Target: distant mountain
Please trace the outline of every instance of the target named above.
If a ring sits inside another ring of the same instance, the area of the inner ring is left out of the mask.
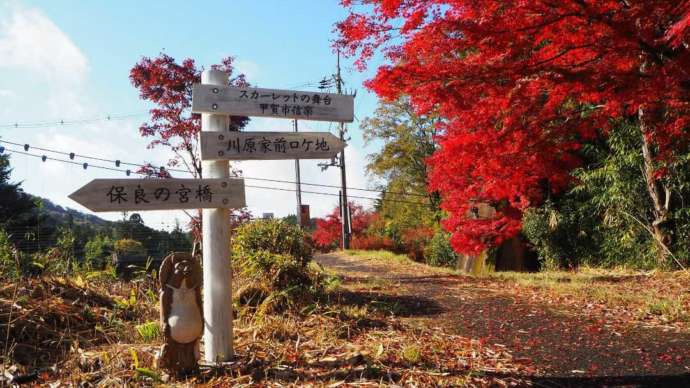
[[[35,196],[31,197],[38,199],[42,202],[42,213],[55,220],[57,224],[68,224],[72,223],[77,224],[90,224],[98,229],[105,228],[109,228],[114,226],[113,222],[101,218],[95,215],[83,213],[77,210],[60,206],[47,199]]]

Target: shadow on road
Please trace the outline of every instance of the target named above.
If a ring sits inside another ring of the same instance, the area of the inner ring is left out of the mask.
[[[435,300],[425,297],[406,295],[393,295],[381,292],[365,291],[358,291],[342,290],[332,296],[331,302],[340,305],[345,305],[363,307],[365,306],[376,311],[401,317],[424,316],[430,316],[439,314],[445,311]]]

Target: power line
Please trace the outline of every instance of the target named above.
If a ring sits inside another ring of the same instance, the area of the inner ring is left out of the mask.
[[[173,168],[157,167],[150,164],[142,164],[109,159],[101,157],[91,156],[80,154],[39,147],[34,147],[27,143],[14,142],[0,139],[0,143],[8,144],[24,148],[24,152],[32,148],[38,150],[63,155],[69,156],[72,161],[76,157],[90,160],[94,160],[103,162],[112,163],[117,167],[124,165],[136,167],[147,167],[161,170],[164,169],[170,172],[175,172],[191,174],[188,170],[177,169]],[[372,192],[383,194],[401,195],[426,198],[426,196],[422,194],[380,190],[354,187],[348,187],[349,190]],[[298,182],[285,180],[243,176],[244,179],[278,183],[295,184]],[[301,182],[302,185],[329,188],[341,188],[341,186],[316,183]],[[76,162],[72,164],[80,164]],[[58,160],[53,158],[49,159]]]
[[[18,154],[42,159],[44,162],[50,160],[69,164],[82,166],[85,171],[88,167],[118,172],[125,172],[128,176],[132,173],[142,175],[146,175],[148,174],[133,171],[97,165],[91,165],[87,163],[81,163],[70,160],[48,157],[45,155],[38,155],[27,152],[8,149],[3,149],[3,152]],[[427,205],[422,202],[407,201],[395,199],[376,198],[361,196],[351,196],[349,197],[374,201],[395,202],[422,205]],[[245,187],[250,188],[262,189],[280,191],[288,191],[295,192],[295,189],[272,187],[265,186],[245,185]],[[301,192],[318,195],[334,196],[339,197],[341,194],[311,191],[303,191]]]
[[[130,118],[147,116],[149,113],[141,112],[143,113],[138,113],[114,115],[108,115],[95,118],[87,119],[66,120],[18,123],[20,122],[0,124],[0,128],[42,128],[56,126],[68,126],[92,123],[96,122],[125,120]]]
[[[131,170],[125,170],[103,166],[97,165],[91,165],[87,163],[81,163],[70,160],[59,159],[59,158],[48,157],[45,155],[41,155],[33,154],[26,152],[15,150],[5,149],[2,151],[9,153],[19,154],[39,158],[45,161],[49,160],[81,166],[85,170],[90,167],[100,169],[118,172],[125,172],[129,176],[132,172]],[[144,173],[140,173],[134,172],[134,173],[138,174],[145,175]]]

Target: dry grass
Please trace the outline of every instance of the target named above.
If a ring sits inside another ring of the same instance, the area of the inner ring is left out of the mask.
[[[503,281],[522,287],[540,292],[546,299],[550,298],[554,303],[563,304],[577,303],[583,305],[595,304],[610,309],[623,309],[634,312],[635,319],[667,324],[673,324],[680,328],[690,330],[690,293],[690,272],[686,271],[665,272],[659,271],[643,272],[619,269],[615,270],[607,270],[592,268],[582,268],[576,272],[554,271],[535,273],[497,272],[487,275],[487,279]]]
[[[199,374],[176,382],[155,366],[155,358],[161,339],[152,328],[156,319],[156,300],[149,300],[155,289],[152,282],[127,283],[110,279],[93,282],[46,278],[26,281],[20,288],[22,318],[34,325],[32,333],[44,335],[44,339],[17,337],[22,343],[15,342],[15,351],[5,363],[11,374],[38,384],[64,384],[139,385],[198,384],[216,386],[263,384],[267,385],[310,384],[322,386],[347,382],[368,385],[390,384],[445,385],[480,384],[517,382],[515,378],[491,375],[496,371],[511,374],[530,369],[532,365],[516,363],[505,349],[447,333],[439,329],[409,327],[396,317],[394,304],[360,297],[333,285],[315,300],[293,301],[290,309],[279,314],[257,314],[253,307],[240,307],[235,322],[236,361],[223,367],[202,367]],[[34,352],[52,353],[51,360],[36,359],[21,364],[16,357],[21,346],[31,346]],[[48,327],[36,323],[49,316],[51,310],[57,319]],[[63,346],[59,352],[49,350],[58,335]],[[31,288],[44,290],[29,295]],[[11,290],[10,284],[1,290]]]

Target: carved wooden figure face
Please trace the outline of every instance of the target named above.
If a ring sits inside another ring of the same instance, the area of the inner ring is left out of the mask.
[[[198,287],[201,283],[201,279],[202,275],[201,268],[198,262],[192,255],[181,252],[177,252],[169,255],[164,261],[160,269],[160,280],[161,286],[167,284],[175,288],[179,288],[183,286],[186,288],[193,288]]]

